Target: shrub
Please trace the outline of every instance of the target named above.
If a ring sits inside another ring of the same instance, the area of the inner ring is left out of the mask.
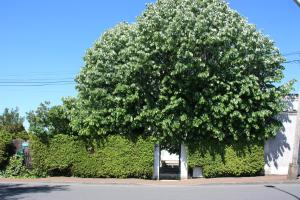
[[[202,167],[204,176],[207,177],[213,177],[236,176],[251,176],[260,174],[263,170],[264,164],[264,148],[262,144],[256,144],[244,145],[240,144],[236,145],[231,145],[216,144],[212,145],[205,145],[199,150],[189,152],[189,158],[188,160],[190,168],[198,166]]]
[[[146,140],[139,138],[136,142],[132,142],[119,136],[111,136],[103,145],[98,148],[92,157],[93,163],[97,163],[99,165],[97,173],[97,177],[111,177],[122,178],[131,177],[144,178],[151,177],[152,173],[153,163],[153,145],[150,140]]]
[[[48,175],[57,176],[55,175],[85,177],[109,177],[124,178],[129,177],[144,178],[151,177],[153,165],[153,144],[150,139],[144,139],[140,138],[133,142],[120,136],[111,136],[102,144],[96,146],[93,153],[88,152],[84,143],[75,137],[64,135],[56,135],[52,138],[44,141],[35,136],[31,136],[31,141],[32,164],[34,169],[35,169],[41,174],[46,172]]]
[[[30,147],[29,145],[31,156],[31,161],[32,167],[36,170],[38,175],[41,176],[46,173],[47,169],[46,163],[46,159],[49,154],[47,150],[48,150],[47,145],[48,140],[43,140],[34,135],[30,135]]]
[[[10,158],[8,166],[7,165],[6,170],[1,172],[1,176],[3,177],[10,178],[20,178],[18,177],[27,178],[31,178],[36,177],[34,169],[33,171],[32,171],[26,168],[23,164],[24,159],[22,156],[18,155],[15,155]]]
[[[37,170],[41,174],[46,174],[54,176],[61,175],[66,176],[70,176],[72,170],[73,164],[84,157],[81,152],[86,152],[84,145],[77,141],[75,137],[64,135],[57,135],[50,139],[44,139],[46,138],[41,139],[36,136],[30,136],[30,149],[32,157],[32,164],[33,168]]]
[[[47,150],[48,155],[45,163],[47,167],[47,169],[50,175],[60,175],[71,176],[72,174],[72,169],[73,165],[83,158],[85,155],[86,157],[86,152],[84,144],[79,141],[77,141],[75,137],[70,136],[66,135],[57,135],[50,140],[46,150]]]
[[[88,178],[103,177],[103,175],[101,172],[102,166],[101,168],[100,163],[94,155],[85,154],[73,167],[72,170],[72,175],[77,177]]]
[[[7,165],[8,159],[11,153],[12,149],[12,135],[9,133],[5,131],[0,130],[0,169],[2,169]]]

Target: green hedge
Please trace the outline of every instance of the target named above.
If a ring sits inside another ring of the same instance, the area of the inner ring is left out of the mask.
[[[263,170],[264,164],[264,148],[262,144],[258,144],[244,145],[240,144],[236,145],[230,145],[214,144],[212,145],[206,145],[202,146],[201,150],[191,151],[189,153],[189,160],[188,158],[189,167],[192,168],[198,166],[202,167],[204,176],[207,177],[214,177],[237,176],[252,176],[260,174]]]
[[[86,150],[85,144],[81,141],[73,137],[65,135],[57,135],[50,139],[44,141],[33,135],[30,140],[30,147],[32,155],[32,160],[33,168],[37,170],[40,174],[45,174],[54,176],[57,175],[84,177],[108,177],[125,178],[129,177],[144,178],[151,178],[153,167],[153,142],[149,139],[145,140],[140,138],[135,142],[130,141],[120,136],[111,136],[103,144],[96,147],[92,153]]]
[[[134,143],[130,141],[119,136],[112,136],[101,146],[95,150],[95,153],[82,160],[74,166],[73,170],[74,176],[87,177],[111,177],[122,178],[131,177],[144,178],[148,178],[152,176],[153,164],[153,143],[149,140],[139,139]]]
[[[42,140],[35,136],[31,136],[30,145],[33,167],[40,175],[61,176],[92,177],[105,177],[126,178],[130,177],[141,178],[151,178],[153,169],[153,142],[149,139],[144,139],[140,138],[135,142],[130,141],[120,136],[110,136],[102,145],[98,145],[93,151],[87,151],[84,143],[75,137],[64,135],[57,135],[50,139]],[[245,145],[240,144],[238,145],[207,144],[201,145],[201,149],[195,150],[190,149],[189,153],[188,164],[190,168],[197,166],[202,166],[205,177],[240,176],[251,176],[260,174],[264,166],[264,152],[263,145],[259,144]]]
[[[12,145],[12,135],[6,131],[0,130],[0,169],[3,169],[6,165],[8,161],[9,157],[11,153],[10,151],[13,149],[11,149]]]

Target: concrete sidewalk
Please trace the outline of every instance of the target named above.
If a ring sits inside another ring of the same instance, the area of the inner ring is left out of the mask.
[[[107,185],[165,185],[180,185],[187,186],[192,185],[190,186],[205,185],[214,185],[237,184],[269,184],[292,183],[300,183],[300,179],[292,181],[287,180],[287,176],[259,176],[255,177],[239,177],[213,178],[205,179],[207,178],[194,179],[190,179],[181,181],[173,180],[164,180],[160,181],[139,179],[123,179],[87,178],[63,177],[51,177],[47,178],[27,179],[20,179],[0,178],[0,183],[46,183],[77,184],[84,184]]]

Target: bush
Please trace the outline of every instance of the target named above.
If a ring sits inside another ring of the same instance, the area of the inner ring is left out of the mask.
[[[103,177],[103,175],[101,172],[102,166],[101,168],[100,163],[94,155],[85,154],[77,163],[73,166],[72,171],[73,176],[78,177],[86,178],[90,178]]]
[[[188,161],[191,168],[198,166],[202,167],[204,176],[207,177],[213,177],[236,176],[252,176],[260,174],[263,170],[264,164],[264,148],[262,144],[258,144],[244,145],[241,144],[237,145],[231,145],[216,144],[212,145],[205,145],[199,150],[189,152],[189,159]]]
[[[77,141],[75,137],[70,136],[66,135],[58,135],[54,137],[49,141],[49,146],[47,146],[46,150],[48,154],[45,164],[47,168],[49,175],[55,175],[53,176],[60,175],[71,176],[72,174],[72,169],[76,162],[77,163],[87,155],[87,152],[83,143],[79,141]]]
[[[152,173],[153,165],[153,144],[150,140],[146,140],[139,138],[136,142],[132,142],[119,136],[111,136],[106,142],[95,151],[94,155],[90,156],[93,164],[98,164],[97,170],[97,177],[111,177],[122,178],[131,177],[144,178],[151,177]]]
[[[78,141],[77,142],[75,137],[64,135],[57,135],[50,139],[41,139],[36,136],[30,136],[30,149],[32,157],[32,164],[33,168],[37,170],[38,173],[42,175],[46,173],[47,174],[52,176],[56,176],[60,175],[65,176],[70,176],[74,163],[77,163],[79,160],[84,159],[84,155],[86,155],[86,153],[84,145]]]
[[[33,135],[30,140],[31,144],[32,162],[33,168],[35,169],[41,174],[46,172],[49,175],[54,176],[58,175],[65,176],[90,177],[108,177],[125,178],[129,177],[144,178],[151,177],[153,168],[153,144],[149,138],[147,140],[140,138],[135,142],[133,142],[120,136],[111,136],[101,145],[96,146],[96,147],[92,153],[86,150],[86,145],[75,137],[64,135],[56,135],[52,138],[44,141]]]
[[[36,177],[34,169],[33,171],[32,171],[26,168],[23,164],[24,159],[22,156],[18,155],[15,155],[10,158],[8,166],[7,166],[5,171],[2,171],[0,176],[7,178],[21,178],[19,177],[26,178],[31,178]]]
[[[12,150],[12,135],[9,133],[5,131],[0,130],[0,169],[2,169],[6,167],[10,155]]]
[[[31,157],[31,161],[32,167],[36,170],[38,175],[40,176],[44,175],[47,170],[46,163],[46,159],[49,154],[48,152],[47,154],[47,142],[49,142],[45,140],[43,141],[37,137],[32,135],[30,135],[30,143],[29,145]]]

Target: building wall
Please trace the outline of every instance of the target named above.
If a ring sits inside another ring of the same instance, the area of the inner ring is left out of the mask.
[[[269,139],[265,144],[265,167],[264,167],[266,175],[287,175],[288,173],[289,164],[292,162],[292,155],[294,146],[296,123],[298,107],[298,103],[299,99],[298,96],[292,95],[294,96],[290,96],[286,99],[289,106],[287,110],[279,116],[278,116],[283,123],[283,128],[278,133],[275,138]]]

